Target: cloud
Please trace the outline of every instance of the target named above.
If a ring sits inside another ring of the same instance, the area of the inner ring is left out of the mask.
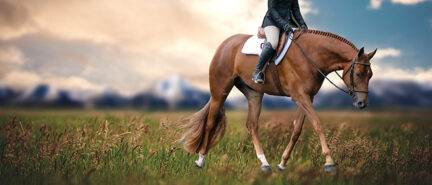
[[[301,0],[299,1],[301,12],[303,16],[307,16],[309,14],[318,14],[319,12],[319,10],[312,5],[312,2],[303,0]]]
[[[388,0],[392,2],[391,3],[395,4],[410,5],[414,5],[419,3],[431,1],[432,0]],[[368,8],[378,10],[376,9],[380,9],[382,4],[385,0],[370,0],[370,4],[369,4]]]
[[[151,50],[155,47],[166,45],[168,41],[187,38],[205,43],[207,47],[212,47],[228,36],[237,33],[254,32],[261,23],[267,8],[265,1],[255,0],[241,0],[237,1],[225,0],[210,0],[206,1],[198,0],[167,0],[163,1],[151,0],[127,0],[120,2],[113,0],[73,1],[66,2],[46,0],[22,1],[9,1],[3,9],[13,9],[12,13],[5,15],[5,20],[10,20],[0,25],[19,25],[52,34],[64,39],[79,39],[120,45],[125,49],[141,52],[145,49]],[[303,15],[315,14],[319,11],[308,1],[300,0]],[[17,17],[12,20],[8,17]],[[211,38],[207,34],[212,34]]]
[[[374,9],[379,9],[380,8],[382,3],[384,0],[371,0],[370,3],[369,8]]]
[[[392,3],[398,4],[409,5],[413,5],[424,2],[431,1],[429,0],[391,0]]]
[[[5,45],[12,45],[20,49],[26,56],[25,64],[10,70],[17,72],[28,72],[40,75],[55,77],[62,79],[67,79],[74,76],[82,78],[93,84],[98,84],[105,87],[111,87],[115,90],[124,94],[132,94],[146,87],[150,82],[151,77],[157,78],[163,75],[155,75],[155,73],[165,73],[169,70],[164,70],[163,66],[164,62],[156,62],[151,58],[147,58],[143,59],[141,55],[135,55],[124,52],[119,48],[102,44],[93,43],[88,41],[71,40],[62,40],[48,35],[38,34],[31,34],[18,39],[2,43]],[[13,78],[8,78],[8,84],[14,85]],[[32,81],[32,83],[44,83],[43,79],[42,81]],[[138,73],[145,70],[150,71],[149,73]],[[21,79],[15,78],[17,82]],[[0,77],[1,81],[5,80]]]
[[[384,48],[382,49],[378,49],[377,53],[376,54],[373,59],[376,60],[377,60],[389,57],[398,57],[402,55],[402,51],[398,49],[392,48]]]
[[[14,87],[23,88],[34,87],[40,84],[46,84],[59,89],[66,89],[72,92],[78,93],[84,91],[91,91],[97,93],[102,92],[105,88],[100,85],[92,83],[83,78],[75,76],[66,77],[51,75],[53,74],[38,74],[33,72],[25,71],[15,70],[9,72],[4,75],[2,82],[8,84],[14,84]]]
[[[14,75],[19,72],[37,74],[54,77],[64,80],[72,76],[80,77],[93,84],[98,84],[104,87],[109,87],[113,90],[125,95],[132,95],[145,89],[159,79],[166,77],[169,74],[178,74],[187,78],[204,89],[208,89],[208,62],[210,62],[211,58],[195,65],[188,57],[204,57],[199,53],[194,53],[194,50],[203,47],[198,41],[185,46],[181,40],[164,49],[167,53],[171,52],[172,55],[153,55],[149,56],[138,53],[132,53],[124,51],[121,47],[111,46],[99,43],[94,43],[89,41],[75,40],[64,40],[49,35],[39,34],[30,34],[17,39],[1,43],[0,48],[5,45],[4,49],[0,51],[0,53],[5,53],[3,58],[10,58],[17,62],[22,61],[21,53],[26,53],[29,57],[25,57],[25,65],[14,65],[14,68],[1,68],[3,76],[6,72],[15,72]],[[9,78],[5,80],[11,85],[23,84],[21,83],[14,83],[14,80],[19,81],[26,78],[11,78],[9,74]],[[28,81],[27,85],[34,86],[45,82],[42,80],[37,80],[33,81]],[[183,52],[181,57],[173,55],[179,50]],[[21,50],[8,48],[8,44],[20,49]],[[7,77],[0,76],[0,81]],[[8,59],[8,66],[12,66]],[[54,84],[63,84],[59,82]]]
[[[21,51],[14,47],[0,47],[0,64],[3,68],[4,65],[12,64],[17,65],[21,65],[24,63],[24,59],[23,55]]]
[[[398,81],[413,81],[421,83],[430,87],[432,87],[432,68],[426,69],[421,68],[407,69],[396,68],[392,67],[380,66],[373,66],[373,73],[374,71],[373,79],[390,79]]]
[[[32,21],[30,13],[25,7],[20,5],[17,1],[9,0],[2,0],[0,3],[0,39],[8,39],[15,38],[35,30],[33,21]]]
[[[23,53],[18,49],[14,47],[9,47],[1,46],[0,44],[0,79],[3,77],[6,72],[23,65],[25,60],[24,59]]]

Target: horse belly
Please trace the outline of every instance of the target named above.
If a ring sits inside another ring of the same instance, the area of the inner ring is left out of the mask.
[[[235,65],[234,67],[236,75],[241,78],[244,83],[252,89],[256,91],[272,95],[281,95],[278,90],[275,83],[274,79],[273,79],[269,68],[267,67],[266,66],[265,73],[265,83],[263,84],[257,84],[252,81],[252,76],[255,70],[256,66],[258,62],[259,56],[255,55],[247,55],[240,52],[242,51],[238,51],[237,56],[235,60]],[[287,96],[290,96],[290,92],[289,92],[285,87],[284,92]]]

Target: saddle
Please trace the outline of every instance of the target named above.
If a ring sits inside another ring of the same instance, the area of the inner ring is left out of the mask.
[[[280,38],[278,44],[277,49],[276,56],[278,56],[280,55],[285,44],[288,40],[288,36],[286,32],[282,32],[279,37]],[[264,30],[262,27],[258,27],[258,35],[257,33],[258,38],[263,39],[267,38],[266,37]],[[262,44],[261,47],[262,49]]]

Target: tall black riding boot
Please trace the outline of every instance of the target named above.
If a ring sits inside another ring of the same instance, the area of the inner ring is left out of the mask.
[[[256,69],[253,75],[252,79],[255,83],[264,84],[265,79],[264,75],[262,71],[264,66],[266,63],[272,56],[275,50],[272,47],[270,42],[265,42],[263,46],[262,52],[259,59]]]

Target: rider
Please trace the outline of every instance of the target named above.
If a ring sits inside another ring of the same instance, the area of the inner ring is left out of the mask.
[[[252,80],[256,83],[264,84],[264,75],[262,72],[263,67],[268,60],[273,54],[278,44],[279,40],[280,29],[286,32],[292,31],[292,27],[299,27],[304,30],[309,29],[305,23],[300,11],[298,0],[268,0],[268,10],[265,16],[263,21],[262,26],[266,35],[266,42],[264,43],[262,51],[255,71],[253,75]]]

